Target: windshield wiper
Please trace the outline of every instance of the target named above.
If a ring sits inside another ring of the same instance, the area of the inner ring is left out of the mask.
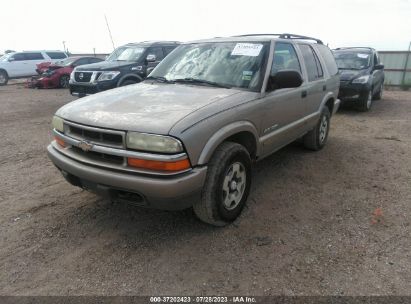
[[[153,80],[164,83],[173,83],[175,82],[167,79],[167,78],[160,76],[149,76],[145,79],[148,80]]]
[[[211,81],[201,79],[191,78],[184,78],[180,79],[173,79],[169,81],[184,83],[195,84],[204,84],[215,87],[225,88],[229,89],[232,87],[227,85],[226,85]]]

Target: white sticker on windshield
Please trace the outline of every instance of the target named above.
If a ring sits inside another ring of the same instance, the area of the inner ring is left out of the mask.
[[[369,56],[369,54],[365,54],[359,53],[356,55],[360,58],[368,58]]]
[[[259,55],[263,46],[262,44],[242,43],[237,43],[231,54],[231,55],[250,56],[255,57]]]

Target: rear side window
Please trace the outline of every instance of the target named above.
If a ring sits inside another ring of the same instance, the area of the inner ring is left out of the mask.
[[[298,70],[301,74],[301,69],[297,54],[292,44],[288,43],[277,42],[275,45],[274,52],[273,64],[271,70],[271,75],[275,75],[278,72],[282,70]]]
[[[324,60],[328,71],[330,75],[334,75],[338,74],[338,68],[334,57],[331,51],[327,46],[318,44],[317,47],[318,50]]]
[[[66,55],[62,52],[46,52],[47,55],[52,59],[65,59],[66,57]]]
[[[43,60],[44,58],[42,54],[38,52],[33,52],[31,53],[25,53],[26,60]]]
[[[308,81],[314,81],[322,77],[323,75],[322,68],[318,59],[311,46],[304,44],[300,44],[299,46],[303,55],[304,61],[306,66],[308,77]]]

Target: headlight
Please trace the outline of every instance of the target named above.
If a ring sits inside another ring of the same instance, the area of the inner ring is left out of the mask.
[[[128,148],[139,150],[155,152],[171,153],[175,153],[182,152],[183,148],[181,142],[174,138],[167,136],[156,135],[148,134],[133,132],[128,132],[126,142]]]
[[[98,79],[98,81],[112,80],[113,79],[118,75],[121,73],[118,71],[109,71],[107,72],[103,72]]]
[[[50,71],[49,71],[45,73],[44,74],[45,77],[50,77],[57,72],[54,70]]]
[[[365,75],[363,76],[362,76],[353,80],[352,83],[357,83],[362,84],[367,83],[370,77],[369,75]]]
[[[52,123],[52,127],[58,131],[63,132],[64,132],[64,123],[63,119],[57,116],[53,116]]]
[[[71,72],[70,77],[70,81],[73,81],[74,83],[75,79],[74,77],[75,69]]]

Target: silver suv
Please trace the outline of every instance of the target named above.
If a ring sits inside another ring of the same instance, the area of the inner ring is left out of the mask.
[[[339,83],[338,69],[331,51],[318,39],[288,34],[238,36],[197,41],[182,44],[161,62],[144,82],[104,92],[69,103],[58,110],[53,118],[53,132],[55,139],[48,147],[48,155],[67,180],[72,184],[108,197],[112,200],[137,203],[142,206],[171,210],[192,207],[199,218],[205,222],[219,226],[232,222],[238,217],[246,202],[250,190],[252,165],[284,146],[302,137],[305,146],[312,150],[320,150],[326,143],[332,114],[336,112],[339,105],[338,95]]]

